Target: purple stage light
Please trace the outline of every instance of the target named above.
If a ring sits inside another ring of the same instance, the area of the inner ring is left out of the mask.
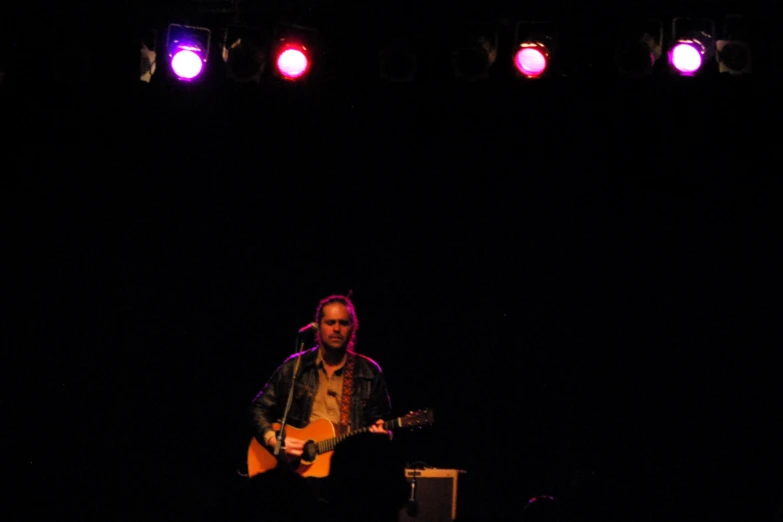
[[[669,53],[669,59],[671,64],[683,75],[691,75],[698,71],[702,64],[702,54],[701,50],[696,44],[689,42],[682,42],[675,45]]]
[[[166,46],[166,51],[169,62],[170,73],[178,80],[187,82],[196,79],[203,74],[209,54],[211,35],[209,28],[182,25],[178,24],[170,24],[167,29]]]
[[[181,47],[174,55],[171,60],[172,69],[177,76],[183,79],[189,80],[194,78],[200,74],[203,68],[203,62],[196,49],[188,47]]]

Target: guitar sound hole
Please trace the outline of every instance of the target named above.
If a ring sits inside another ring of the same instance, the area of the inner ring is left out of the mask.
[[[303,453],[301,459],[302,461],[307,462],[312,462],[315,460],[317,453],[317,448],[316,443],[312,441],[308,441],[305,445],[303,449]]]

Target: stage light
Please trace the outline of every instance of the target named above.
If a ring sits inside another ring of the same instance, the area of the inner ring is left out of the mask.
[[[539,495],[529,499],[524,507],[522,520],[525,522],[556,522],[560,520],[560,508],[558,499],[550,495]]]
[[[542,78],[551,74],[552,65],[551,63],[553,51],[557,40],[554,25],[549,22],[518,22],[515,31],[515,44],[513,56],[514,68],[518,77],[529,79]]]
[[[142,34],[140,45],[140,81],[141,81],[149,84],[157,68],[157,33],[153,30],[148,30]]]
[[[242,83],[259,83],[266,67],[267,55],[267,43],[268,39],[264,31],[260,28],[235,26],[227,29],[222,48],[222,58],[226,64],[227,78]]]
[[[669,63],[675,73],[681,76],[693,76],[704,71],[706,65],[714,52],[713,36],[715,32],[715,23],[711,20],[680,17],[673,20],[672,31],[673,42],[668,52]]]
[[[211,36],[211,32],[208,28],[188,26],[177,24],[169,24],[167,31],[167,42],[166,47],[169,60],[170,69],[177,79],[184,81],[191,81],[197,79],[203,71],[208,59]]]
[[[396,37],[384,46],[379,53],[380,78],[389,82],[402,83],[406,83],[413,82],[416,78],[419,66],[418,55],[415,48],[409,40],[403,37]]]
[[[194,49],[182,48],[175,53],[171,60],[172,69],[179,78],[188,80],[192,79],[202,72],[203,64],[201,58],[195,51]]]
[[[620,75],[629,78],[640,78],[652,75],[655,66],[662,54],[663,30],[663,23],[659,20],[650,20],[642,22],[632,22],[624,25],[615,54],[615,64]]]
[[[303,80],[308,76],[313,66],[314,50],[317,45],[317,32],[313,29],[295,25],[287,25],[279,24],[275,29],[273,52],[275,64],[275,73],[278,78],[288,81]]]
[[[497,58],[499,39],[499,30],[495,24],[479,22],[466,27],[459,28],[453,39],[451,57],[451,63],[455,78],[473,81],[488,78],[490,70]]]
[[[673,66],[681,73],[685,75],[693,75],[702,65],[703,61],[702,56],[704,53],[704,48],[698,41],[688,40],[684,40],[676,43],[670,53],[670,60]]]
[[[514,62],[517,69],[521,74],[529,78],[537,78],[544,74],[547,68],[549,59],[549,53],[545,45],[537,43],[522,43],[515,56]]]
[[[716,47],[719,64],[719,72],[733,75],[746,74],[752,72],[751,61],[751,55],[749,46],[745,42],[721,40],[716,41]]]
[[[716,41],[716,57],[718,61],[719,72],[734,75],[748,74],[752,72],[752,60],[750,40],[753,36],[750,18],[738,15],[728,15],[723,19],[722,37]]]
[[[307,49],[303,47],[292,46],[285,49],[280,52],[277,59],[276,65],[279,72],[285,79],[294,80],[303,76],[309,68],[310,62],[307,56]]]

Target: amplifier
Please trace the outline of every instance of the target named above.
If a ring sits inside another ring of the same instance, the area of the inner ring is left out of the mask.
[[[449,469],[434,469],[406,469],[405,473],[410,489],[410,498],[415,500],[402,508],[399,513],[398,522],[450,522],[457,520],[458,510],[458,488],[460,476],[467,473],[463,470]]]

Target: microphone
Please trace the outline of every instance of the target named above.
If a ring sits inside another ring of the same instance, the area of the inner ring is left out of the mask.
[[[304,333],[310,330],[314,330],[318,327],[317,323],[313,322],[304,326],[298,330],[299,334]]]
[[[418,507],[417,492],[416,488],[417,484],[416,476],[418,472],[414,470],[412,477],[410,481],[410,494],[406,508],[406,512],[409,517],[416,517],[419,511]]]

